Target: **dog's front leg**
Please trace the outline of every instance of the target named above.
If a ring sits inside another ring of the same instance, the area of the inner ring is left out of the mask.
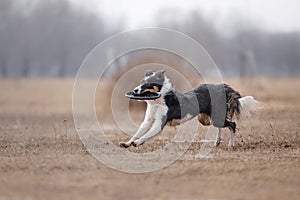
[[[150,104],[147,104],[147,108],[146,113],[144,120],[140,126],[138,130],[129,141],[125,142],[121,142],[118,144],[122,147],[123,147],[127,148],[131,146],[133,142],[134,141],[143,136],[150,128],[154,119],[155,112],[155,108]]]
[[[144,135],[138,139],[134,141],[133,141],[132,145],[135,147],[136,147],[142,144],[146,141],[159,133],[162,129],[162,121],[160,119],[156,119],[153,124],[149,131]]]
[[[165,125],[166,121],[167,107],[163,106],[160,106],[157,110],[154,117],[154,121],[151,127],[147,133],[138,139],[134,141],[133,141],[132,145],[136,147],[142,144],[149,139],[156,135],[162,130]]]
[[[132,143],[133,145],[133,141],[139,138],[144,134],[150,129],[151,122],[150,119],[145,118],[144,122],[141,124],[138,130],[133,136],[131,139],[126,142],[121,142],[118,144],[122,147],[123,147],[127,148],[131,146]]]

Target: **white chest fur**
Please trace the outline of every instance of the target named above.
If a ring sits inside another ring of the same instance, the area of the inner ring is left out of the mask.
[[[149,120],[154,121],[156,119],[163,119],[164,116],[166,116],[168,109],[168,107],[164,104],[159,103],[161,102],[151,101],[147,101],[147,107],[146,114],[145,118]]]

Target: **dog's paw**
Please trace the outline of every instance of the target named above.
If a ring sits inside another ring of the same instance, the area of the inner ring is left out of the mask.
[[[136,147],[139,145],[134,141],[133,140],[132,144],[135,148]]]
[[[218,139],[215,144],[215,147],[218,147],[220,145],[221,141],[221,140]]]
[[[231,150],[236,150],[236,146],[235,143],[233,143],[230,141],[228,145],[228,149]]]
[[[134,147],[137,147],[143,144],[145,142],[142,142],[138,140],[137,141],[133,141],[132,144]]]
[[[228,146],[228,150],[231,151],[236,151],[238,149],[234,146]]]
[[[127,148],[131,146],[131,143],[125,142],[120,142],[119,145],[120,147]]]

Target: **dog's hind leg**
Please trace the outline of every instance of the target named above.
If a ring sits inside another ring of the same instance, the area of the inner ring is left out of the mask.
[[[228,147],[232,148],[235,147],[236,139],[236,135],[234,131],[231,131],[231,138],[229,142]]]
[[[211,125],[212,124],[210,116],[204,113],[202,113],[198,115],[198,120],[202,125],[207,126]],[[220,145],[221,137],[221,128],[218,127],[218,132],[217,139],[215,145],[215,146],[219,146]]]
[[[235,122],[231,122],[226,120],[224,124],[224,127],[228,127],[230,129],[231,133],[231,138],[229,142],[228,147],[235,147],[236,137],[236,133],[235,135],[236,129],[236,124]]]
[[[218,128],[218,132],[217,139],[215,145],[216,147],[220,145],[221,139],[221,128]]]

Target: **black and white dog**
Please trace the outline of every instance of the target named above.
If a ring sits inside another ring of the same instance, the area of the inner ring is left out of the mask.
[[[175,90],[169,80],[165,75],[165,70],[156,71],[148,70],[138,86],[133,91],[133,93],[139,95],[148,92],[160,94],[160,98],[153,100],[145,100],[147,103],[147,108],[145,118],[138,130],[130,140],[126,142],[120,142],[120,146],[126,148],[132,145],[136,147],[142,144],[146,141],[160,132],[166,124],[173,126],[175,126],[185,122],[197,116],[200,123],[206,126],[213,125],[219,129],[216,144],[217,147],[220,143],[221,139],[221,128],[229,128],[231,132],[231,139],[229,143],[230,148],[235,146],[235,141],[236,123],[232,121],[234,117],[238,119],[242,116],[249,116],[251,111],[257,110],[261,103],[257,101],[251,96],[242,97],[239,93],[226,84],[220,84],[216,85],[212,84],[203,84],[193,90],[183,93]]]

